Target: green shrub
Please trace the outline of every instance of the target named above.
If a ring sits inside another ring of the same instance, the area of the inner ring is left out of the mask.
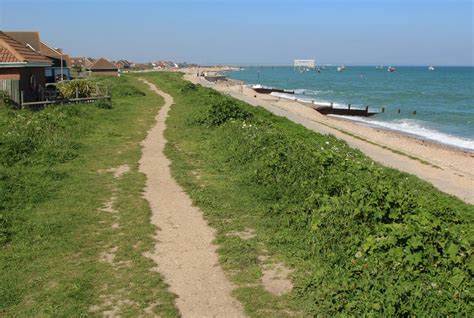
[[[76,91],[79,98],[83,98],[90,97],[97,93],[96,84],[92,81],[85,79],[77,79],[69,81],[65,81],[58,84],[57,87],[61,96],[66,99],[76,98]]]
[[[196,85],[190,82],[186,82],[182,88],[180,90],[181,93],[186,95],[187,94],[197,91],[198,87],[198,85]]]
[[[124,84],[121,84],[117,85],[111,86],[111,96],[116,97],[138,97],[145,96],[145,93],[140,90],[134,86]]]
[[[97,99],[94,104],[97,108],[102,109],[112,109],[112,102],[110,100],[104,99]]]
[[[0,91],[0,107],[4,106],[11,107],[15,106],[15,105],[10,96],[6,92]]]
[[[213,104],[208,111],[206,116],[201,121],[201,122],[210,126],[219,126],[225,123],[230,120],[249,120],[253,115],[249,112],[244,110],[238,105],[236,101],[229,99],[221,99]]]

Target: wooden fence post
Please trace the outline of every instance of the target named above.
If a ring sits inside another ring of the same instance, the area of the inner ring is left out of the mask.
[[[24,91],[21,91],[20,96],[20,106],[23,110],[24,95]]]

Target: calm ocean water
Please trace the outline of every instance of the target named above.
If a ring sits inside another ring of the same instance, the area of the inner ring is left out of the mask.
[[[427,67],[397,67],[396,72],[389,73],[386,66],[380,71],[373,67],[363,67],[349,66],[342,72],[337,72],[336,67],[327,67],[319,73],[315,71],[302,73],[294,71],[293,67],[246,67],[242,70],[227,73],[232,78],[242,80],[249,84],[260,84],[271,87],[296,90],[297,95],[275,94],[282,97],[312,100],[322,103],[334,102],[335,107],[346,107],[348,103],[361,108],[368,107],[375,110],[385,107],[385,112],[370,118],[346,117],[368,125],[409,133],[423,139],[428,139],[474,151],[474,67],[436,67],[434,71],[429,71]]]

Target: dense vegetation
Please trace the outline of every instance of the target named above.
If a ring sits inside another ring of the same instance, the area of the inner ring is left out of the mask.
[[[60,95],[64,98],[69,99],[77,97],[82,98],[86,97],[90,97],[98,94],[98,89],[95,82],[88,79],[75,79],[75,80],[60,82],[57,86]]]
[[[144,92],[134,86],[129,85],[127,78],[122,77],[120,78],[96,78],[78,79],[62,82],[57,85],[58,90],[61,97],[68,99],[76,97],[76,93],[79,98],[109,94],[114,97],[133,97],[145,96]]]
[[[230,269],[234,280],[240,287],[237,292],[248,313],[257,316],[283,308],[279,315],[292,312],[322,316],[469,316],[473,314],[473,207],[445,194],[413,176],[381,166],[339,140],[311,132],[303,127],[208,89],[185,82],[178,75],[162,73],[146,75],[175,97],[175,104],[171,111],[167,136],[170,142],[167,151],[173,162],[173,172],[183,186],[187,188],[196,204],[204,210],[212,225],[218,228],[221,258],[224,267]],[[263,250],[270,250],[275,258],[282,259],[293,267],[295,287],[291,294],[280,298],[270,296],[259,287],[252,287],[260,278],[257,255]],[[229,238],[227,234],[247,227],[256,229],[257,237],[246,241]]]
[[[149,224],[149,206],[140,193],[144,185],[144,176],[137,171],[137,163],[141,155],[139,142],[144,138],[162,101],[155,93],[145,96],[146,86],[133,79],[117,79],[99,80],[103,86],[107,82],[112,91],[125,87],[131,94],[113,99],[113,108],[97,104],[57,106],[38,111],[16,110],[2,105],[0,112],[0,316],[87,316],[104,312],[133,316],[158,314],[162,316],[176,316],[172,295],[168,293],[159,274],[151,270],[156,265],[142,254],[153,248],[154,242],[152,238],[155,228]],[[115,178],[108,169],[127,164],[131,170],[120,178]],[[116,213],[99,212],[107,201],[111,201]]]

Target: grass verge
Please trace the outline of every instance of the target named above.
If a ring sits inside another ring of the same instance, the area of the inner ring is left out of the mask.
[[[287,120],[205,88],[188,83],[175,73],[151,73],[144,76],[175,97],[175,104],[171,110],[166,135],[169,142],[165,151],[172,161],[172,172],[178,181],[188,192],[196,205],[202,209],[211,226],[216,227],[221,264],[237,287],[235,294],[244,305],[247,313],[255,317],[276,316],[468,316],[472,311],[472,276],[474,269],[472,254],[474,207],[441,192],[429,184],[413,176],[381,166],[336,138],[317,134]],[[292,279],[295,287],[290,292],[279,297],[267,291],[262,284],[262,254],[274,262],[283,262],[293,270]],[[257,236],[244,238],[232,234],[254,229]]]
[[[60,106],[36,112],[0,108],[0,274],[0,316],[84,316],[97,315],[152,316],[177,317],[173,295],[167,291],[161,276],[154,269],[157,264],[142,255],[154,247],[153,236],[155,229],[149,222],[150,210],[147,202],[141,197],[146,177],[138,171],[138,162],[141,156],[140,141],[144,139],[163,101],[133,77],[98,80],[110,86],[113,96],[113,109],[97,104]],[[111,169],[122,166],[124,174],[115,176]]]

